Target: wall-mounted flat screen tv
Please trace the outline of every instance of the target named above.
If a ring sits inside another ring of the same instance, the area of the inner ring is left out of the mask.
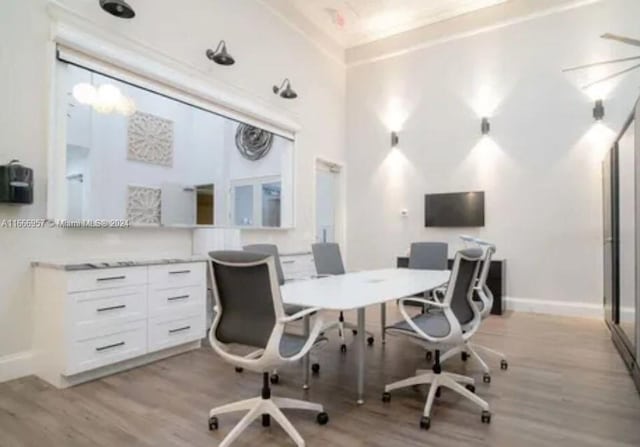
[[[485,225],[485,214],[484,209],[485,193],[482,191],[470,192],[435,194],[425,195],[425,227],[481,227]]]

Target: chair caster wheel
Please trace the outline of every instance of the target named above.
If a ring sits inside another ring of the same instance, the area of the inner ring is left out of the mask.
[[[476,389],[474,385],[472,384],[468,384],[464,387],[472,393],[475,393],[476,391]]]
[[[322,412],[317,415],[316,420],[319,425],[326,425],[329,421],[329,417],[327,413],[326,412]]]
[[[486,373],[483,376],[483,382],[488,384],[491,383],[491,378],[490,374]]]
[[[468,360],[469,356],[470,355],[466,352],[461,352],[461,359],[464,363],[465,362]]]
[[[501,370],[507,370],[508,368],[508,363],[507,361],[503,359],[500,364]]]
[[[311,368],[313,373],[316,374],[318,374],[320,371],[320,364],[316,363],[313,363]]]
[[[213,416],[214,417],[210,417],[208,422],[210,431],[218,430],[218,421],[217,417]]]
[[[344,344],[343,343],[340,347],[340,351],[343,353],[346,353],[347,351],[347,346]]]
[[[371,346],[374,344],[374,337],[368,337],[367,340],[368,345]]]
[[[272,374],[270,377],[270,382],[275,385],[279,383],[279,375],[277,374]]]
[[[441,389],[439,386],[436,391],[435,396],[436,398],[440,398],[441,396]]]
[[[240,367],[236,367],[235,370],[236,373],[241,373],[245,370],[244,369]]]
[[[358,330],[354,329],[353,328],[352,333],[355,337],[358,333]]]
[[[425,357],[427,361],[431,361],[433,356],[433,353],[431,351],[427,351]]]
[[[430,426],[430,417],[427,417],[423,416],[420,420],[420,429],[427,430],[429,430]]]
[[[384,392],[382,396],[382,401],[385,403],[387,403],[391,401],[391,394],[388,392]]]
[[[491,414],[490,412],[485,410],[485,411],[482,412],[482,416],[481,417],[482,423],[489,424],[490,424],[491,420]]]

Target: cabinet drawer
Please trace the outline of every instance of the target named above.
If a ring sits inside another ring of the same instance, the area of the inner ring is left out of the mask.
[[[206,284],[206,280],[205,271],[206,263],[201,262],[197,263],[189,263],[149,266],[149,281],[153,288],[169,288],[194,286],[202,284]]]
[[[199,312],[205,312],[205,284],[197,286],[190,287],[163,289],[151,289],[149,293],[149,314],[151,317],[163,315],[172,315],[177,317],[190,315],[184,313],[194,308]]]
[[[112,328],[129,322],[147,319],[147,289],[144,285],[135,287],[128,287],[76,293],[69,296],[71,300],[69,318],[69,323],[73,328],[72,339],[86,338],[99,333],[104,329]]]
[[[168,348],[193,341],[199,340],[205,337],[205,313],[203,309],[199,315],[183,318],[175,318],[157,317],[149,320],[148,336],[150,352]]]
[[[303,255],[301,256],[289,256],[291,257],[284,256],[281,261],[284,275],[288,279],[293,279],[308,278],[313,276],[316,274],[315,265],[312,255]]]
[[[142,355],[147,352],[147,321],[140,321],[113,328],[110,334],[70,342],[69,356],[65,375],[72,375]]]
[[[83,291],[108,289],[110,288],[125,287],[143,285],[147,283],[147,267],[124,267],[122,268],[114,268],[72,272],[68,272],[67,290],[71,293]]]

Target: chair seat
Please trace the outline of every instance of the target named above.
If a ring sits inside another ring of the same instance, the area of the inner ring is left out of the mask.
[[[281,339],[280,346],[280,355],[284,357],[291,357],[299,353],[302,349],[306,342],[308,338],[302,335],[292,334],[288,333],[284,333]],[[315,340],[314,346],[317,346],[318,344],[327,342],[328,340],[325,336],[320,336]]]
[[[447,336],[451,330],[450,324],[445,316],[442,312],[431,312],[418,315],[412,318],[412,320],[416,325],[421,330],[427,335],[438,338]],[[403,320],[385,328],[385,330],[391,333],[420,337],[411,327],[407,321]]]

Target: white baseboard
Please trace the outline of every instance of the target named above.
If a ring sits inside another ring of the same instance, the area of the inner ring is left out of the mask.
[[[27,376],[33,374],[33,355],[31,351],[22,352],[0,357],[0,383]]]
[[[507,297],[505,300],[507,310],[522,312],[578,317],[604,319],[604,309],[602,304],[598,304],[582,302],[556,301],[526,298]]]

